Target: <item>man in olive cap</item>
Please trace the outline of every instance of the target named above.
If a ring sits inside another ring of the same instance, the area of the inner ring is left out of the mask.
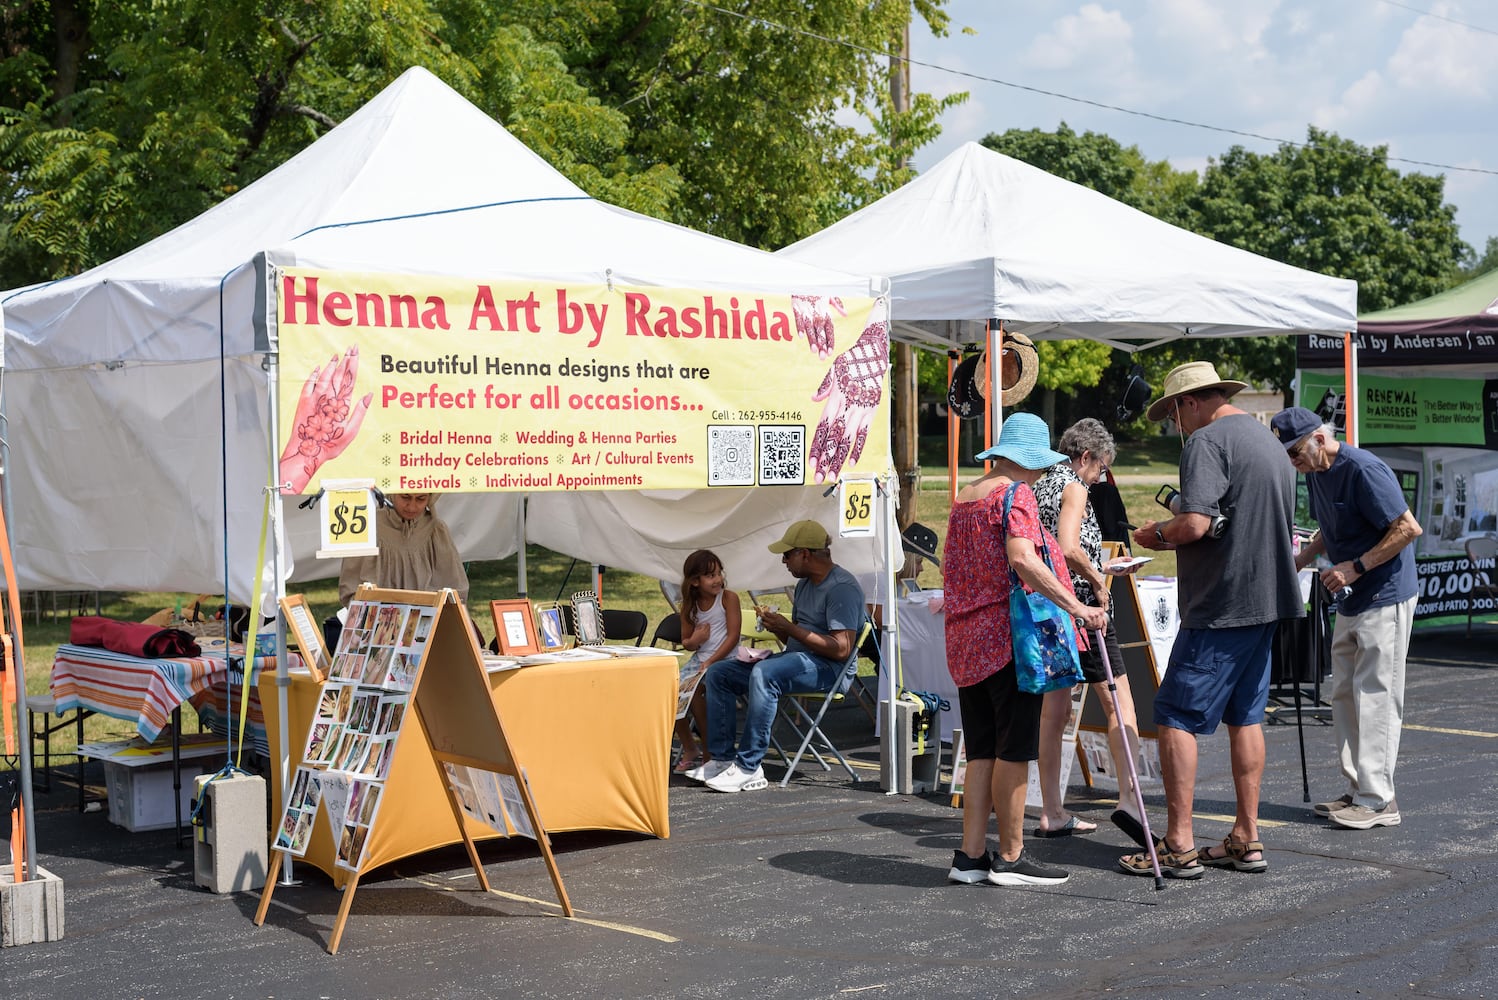
[[[830,690],[856,651],[856,644],[866,613],[863,591],[854,576],[831,561],[829,533],[814,520],[793,522],[780,540],[769,545],[769,551],[780,555],[786,568],[797,581],[790,620],[770,608],[757,609],[764,628],[782,642],[784,650],[752,664],[726,658],[711,665],[704,678],[708,713],[708,749],[713,760],[688,777],[696,777],[717,792],[753,791],[767,786],[761,763],[767,750],[780,695],[786,691]],[[743,696],[747,703],[744,733],[735,753],[736,697]]]
[[[1409,545],[1424,532],[1410,511],[1398,478],[1388,465],[1372,453],[1338,441],[1334,428],[1305,407],[1291,407],[1275,415],[1270,424],[1296,471],[1306,475],[1310,505],[1319,530],[1297,557],[1297,568],[1303,568],[1324,552],[1333,564],[1319,574],[1330,593],[1340,594],[1331,648],[1333,725],[1348,789],[1340,798],[1315,805],[1314,811],[1342,827],[1358,830],[1401,823],[1393,782],[1402,726],[1405,666],[1418,592],[1415,562]]]
[[[1168,827],[1160,852],[1161,871],[1170,878],[1197,878],[1205,865],[1255,873],[1269,867],[1258,834],[1257,812],[1265,755],[1262,724],[1268,693],[1272,642],[1280,620],[1304,616],[1292,548],[1295,476],[1284,461],[1283,450],[1265,425],[1229,401],[1246,383],[1219,378],[1211,363],[1193,362],[1175,368],[1166,376],[1161,397],[1146,410],[1149,420],[1171,419],[1185,439],[1180,463],[1181,489],[1172,519],[1141,524],[1133,538],[1139,546],[1177,551],[1180,628],[1154,706],[1166,794]],[[1237,809],[1233,828],[1220,844],[1195,848],[1192,821],[1197,762],[1196,736],[1214,732],[1221,722],[1227,723]],[[1121,867],[1133,874],[1152,874],[1147,853],[1121,859]]]

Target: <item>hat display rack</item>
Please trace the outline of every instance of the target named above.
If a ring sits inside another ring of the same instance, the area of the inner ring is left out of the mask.
[[[961,420],[997,416],[988,405],[993,376],[991,365],[993,339],[996,333],[1000,344],[998,355],[1002,362],[999,376],[1001,408],[1015,407],[1029,397],[1037,383],[1040,367],[1038,353],[1030,337],[1005,330],[1001,319],[990,319],[987,324],[988,344],[982,348],[972,343],[962,352],[948,350],[948,463],[951,495],[955,498],[957,486],[958,440]],[[997,431],[992,419],[984,421],[983,450],[990,446]]]

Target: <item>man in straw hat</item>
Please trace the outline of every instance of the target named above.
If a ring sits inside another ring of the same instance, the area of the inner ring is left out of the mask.
[[[1135,531],[1134,542],[1147,548],[1177,550],[1180,626],[1154,706],[1167,804],[1167,833],[1159,844],[1162,873],[1175,878],[1199,878],[1205,865],[1258,873],[1269,866],[1258,838],[1257,809],[1265,756],[1262,722],[1268,693],[1272,642],[1279,620],[1304,616],[1292,546],[1295,478],[1284,459],[1284,450],[1266,426],[1229,401],[1246,383],[1219,378],[1211,363],[1193,362],[1176,367],[1166,376],[1161,397],[1150,405],[1146,416],[1155,422],[1170,418],[1184,439],[1180,466],[1181,488],[1171,520],[1144,523]],[[1195,848],[1192,817],[1197,764],[1196,735],[1213,733],[1220,722],[1227,722],[1237,808],[1233,829],[1221,844]],[[1120,867],[1132,874],[1153,874],[1147,852],[1122,858]]]

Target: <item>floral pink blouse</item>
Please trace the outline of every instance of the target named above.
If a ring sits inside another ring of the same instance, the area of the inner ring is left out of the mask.
[[[1006,485],[975,501],[954,503],[950,512],[942,563],[947,661],[950,674],[958,688],[975,685],[1009,665],[1013,655],[1008,601],[1012,587],[1002,524]],[[1053,567],[1061,564],[1059,542],[1039,523],[1037,499],[1028,485],[1019,483],[1009,514],[1008,533],[1030,539],[1039,551],[1044,544],[1049,550]],[[1068,591],[1073,590],[1069,572],[1057,576]]]

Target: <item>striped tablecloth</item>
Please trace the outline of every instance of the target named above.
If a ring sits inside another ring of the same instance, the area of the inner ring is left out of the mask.
[[[206,725],[216,733],[232,738],[237,737],[243,669],[242,653],[237,645],[230,647],[227,660],[224,647],[206,648],[202,656],[148,659],[114,652],[98,647],[64,644],[57,650],[49,688],[60,712],[82,707],[134,724],[141,736],[150,742],[170,723],[173,711],[185,702],[193,705]],[[264,719],[259,700],[258,685],[251,685],[246,739],[260,754],[268,754]],[[258,658],[255,665],[262,669],[274,669],[275,658]],[[228,702],[231,697],[235,734],[228,733]]]

